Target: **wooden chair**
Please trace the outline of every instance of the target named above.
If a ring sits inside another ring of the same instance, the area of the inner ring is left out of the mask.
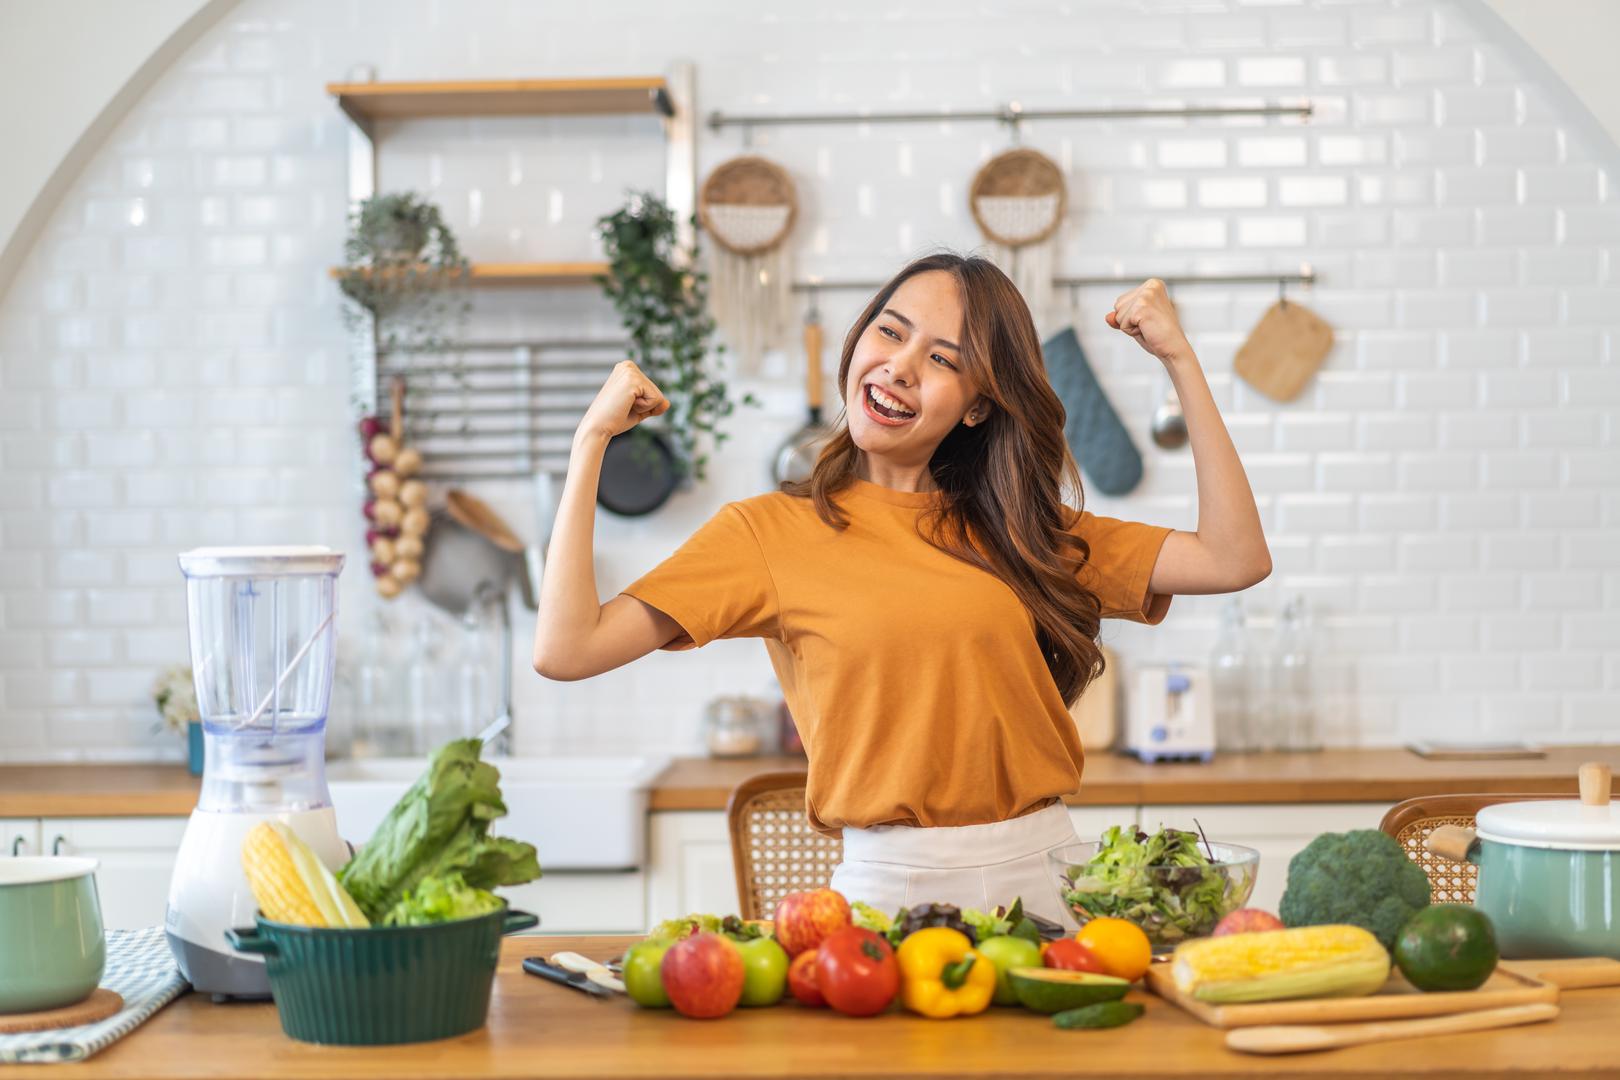
[[[758,775],[743,782],[734,790],[728,803],[727,813],[741,917],[745,919],[772,919],[777,902],[788,893],[827,886],[834,868],[842,859],[842,839],[821,834],[811,828],[806,815],[806,772],[781,772]]]
[[[1480,809],[1493,804],[1548,799],[1569,799],[1571,795],[1545,794],[1456,794],[1408,799],[1390,808],[1380,824],[1380,829],[1400,842],[1408,857],[1425,871],[1430,880],[1433,902],[1472,904],[1475,898],[1478,868],[1470,864],[1453,862],[1430,853],[1425,846],[1425,841],[1433,830],[1442,826],[1455,825],[1471,829],[1475,827],[1475,816]]]

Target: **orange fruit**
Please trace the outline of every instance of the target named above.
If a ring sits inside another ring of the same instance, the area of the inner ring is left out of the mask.
[[[1139,979],[1146,974],[1152,959],[1152,947],[1144,931],[1135,924],[1119,918],[1103,917],[1090,920],[1082,926],[1075,936],[1103,965],[1107,974],[1131,981]]]

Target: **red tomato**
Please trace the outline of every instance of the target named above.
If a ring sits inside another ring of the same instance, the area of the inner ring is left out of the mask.
[[[822,1007],[827,1003],[818,986],[817,949],[808,949],[795,956],[790,965],[788,975],[788,985],[793,997],[802,1004],[811,1007]]]
[[[899,968],[892,949],[886,939],[871,930],[851,927],[830,934],[818,948],[817,985],[827,1003],[836,1010],[847,1015],[861,1017],[875,1015],[889,1006],[899,988]]]
[[[1043,962],[1046,967],[1066,970],[1107,974],[1105,966],[1091,950],[1074,938],[1064,938],[1051,942],[1043,951]]]

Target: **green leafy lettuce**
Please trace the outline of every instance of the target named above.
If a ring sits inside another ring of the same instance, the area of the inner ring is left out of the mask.
[[[485,890],[532,881],[541,875],[534,846],[513,839],[489,835],[490,823],[508,812],[500,794],[498,769],[479,759],[482,743],[475,738],[448,742],[431,756],[427,770],[392,808],[374,834],[338,874],[339,880],[373,924],[384,921],[409,894],[432,896],[455,891],[449,879],[454,875],[467,890]]]
[[[452,873],[441,877],[427,877],[413,891],[409,892],[388,912],[383,921],[384,925],[394,926],[425,925],[480,916],[500,909],[504,902],[493,893],[467,885],[460,874]]]
[[[1210,933],[1219,919],[1235,907],[1236,890],[1200,848],[1198,833],[1165,828],[1151,836],[1133,827],[1114,827],[1104,831],[1101,848],[1087,863],[1068,867],[1063,897],[1081,920],[1108,915],[1137,923],[1155,943],[1168,944]]]

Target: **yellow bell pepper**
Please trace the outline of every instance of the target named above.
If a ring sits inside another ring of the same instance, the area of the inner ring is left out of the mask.
[[[998,985],[995,963],[975,950],[967,936],[949,927],[930,927],[915,932],[904,939],[896,953],[901,975],[901,1001],[907,1009],[925,1017],[944,1018],[973,1015],[986,1010]]]

